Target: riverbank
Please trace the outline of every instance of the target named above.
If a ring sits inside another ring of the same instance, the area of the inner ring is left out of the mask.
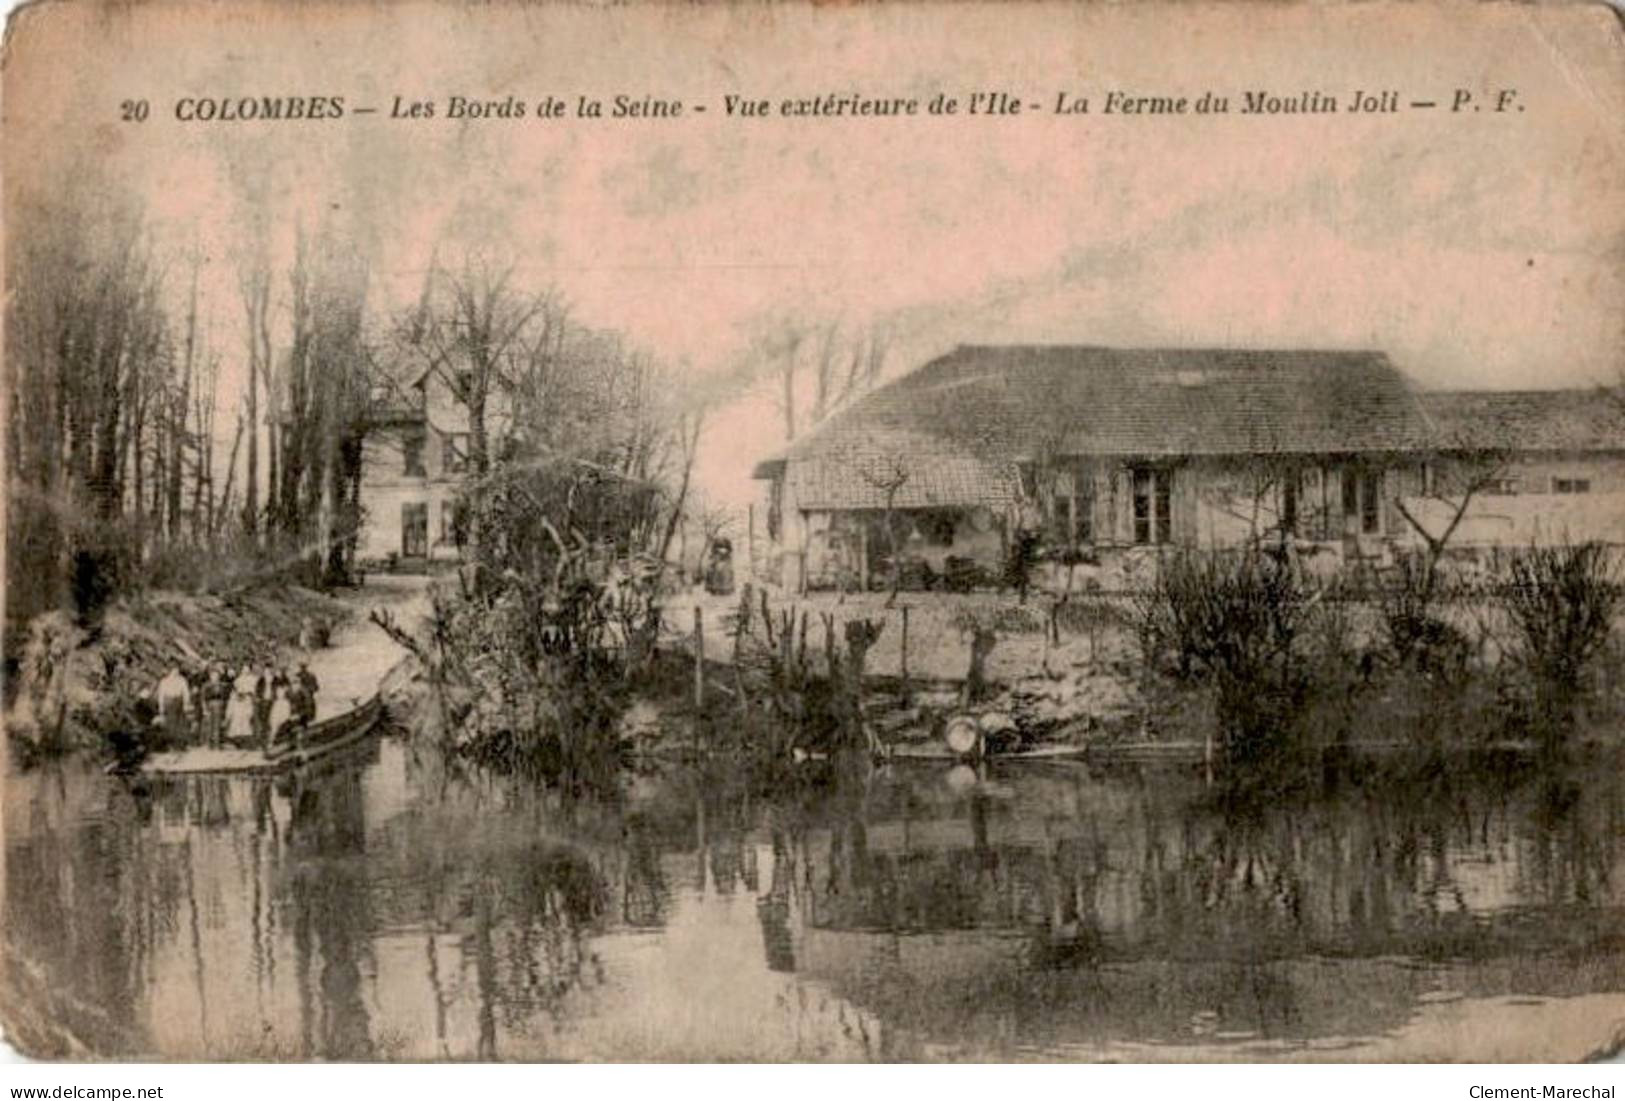
[[[6,736],[12,753],[23,759],[75,751],[100,752],[106,748],[108,734],[126,719],[126,708],[176,664],[221,660],[234,667],[255,661],[309,661],[319,680],[318,714],[334,714],[373,694],[401,653],[364,615],[373,606],[391,607],[399,617],[427,597],[424,579],[382,577],[360,588],[329,595],[290,585],[268,585],[229,595],[150,592],[116,602],[94,628],[77,625],[67,613],[55,612],[34,619],[18,640],[15,657],[7,652]],[[327,646],[306,645],[323,636]]]
[[[1145,660],[1136,636],[1132,599],[1077,594],[1063,605],[1038,592],[1023,603],[1012,594],[903,593],[893,602],[886,593],[796,595],[756,589],[748,622],[740,632],[741,593],[725,597],[693,592],[671,596],[665,606],[663,638],[667,649],[693,660],[696,614],[703,634],[708,683],[719,683],[717,707],[729,708],[736,661],[748,670],[768,666],[790,623],[795,653],[816,676],[828,667],[825,621],[842,657],[847,624],[867,624],[880,630],[865,656],[865,714],[881,741],[909,753],[941,748],[941,727],[948,716],[969,710],[1005,742],[1023,748],[1094,749],[1159,760],[1168,752],[1199,761],[1218,737],[1212,685]],[[1459,601],[1441,610],[1458,626],[1466,647],[1460,672],[1442,673],[1389,655],[1382,611],[1374,602],[1348,600],[1317,622],[1302,642],[1312,688],[1294,707],[1313,745],[1338,747],[1411,745],[1476,750],[1535,741],[1528,727],[1529,689],[1512,658],[1509,627],[1490,604]],[[1591,690],[1576,709],[1572,745],[1618,742],[1625,725],[1625,649],[1617,623],[1613,640],[1599,656]],[[963,697],[977,631],[995,638],[983,664],[985,691],[971,704]]]

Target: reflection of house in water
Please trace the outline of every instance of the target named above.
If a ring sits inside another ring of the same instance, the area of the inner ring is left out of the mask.
[[[1193,1028],[1287,1038],[1366,1035],[1401,1024],[1442,980],[1469,994],[1617,989],[1625,979],[1624,943],[1602,950],[1581,969],[1538,962],[1573,942],[1596,940],[1583,900],[1617,914],[1621,854],[1610,840],[1621,826],[1620,808],[1602,801],[1559,829],[1528,828],[1541,819],[1537,793],[1463,787],[1433,802],[1349,792],[1332,804],[1227,816],[1179,777],[1104,784],[1077,776],[1026,777],[1014,792],[998,783],[963,796],[880,793],[855,817],[813,826],[802,839],[803,868],[795,956],[798,968],[888,1021],[904,1023],[929,1043],[976,1037],[1014,1037],[1059,1047],[1150,1037],[1190,1040]],[[1395,966],[1399,959],[1437,961],[1436,968]]]

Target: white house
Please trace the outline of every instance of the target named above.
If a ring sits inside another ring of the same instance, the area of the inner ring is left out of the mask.
[[[460,376],[432,369],[420,375],[404,390],[376,394],[364,450],[361,496],[363,519],[357,554],[364,563],[394,562],[410,567],[457,559],[464,527],[461,488],[468,471],[469,433],[468,410],[454,391]]]

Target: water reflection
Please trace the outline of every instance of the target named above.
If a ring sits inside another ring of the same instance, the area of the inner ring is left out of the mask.
[[[1079,766],[1011,769],[970,776],[922,768],[852,774],[767,800],[719,771],[632,777],[618,803],[572,801],[531,786],[450,771],[439,757],[387,739],[318,770],[285,777],[128,783],[77,767],[6,778],[6,925],[9,1002],[49,1005],[18,1033],[41,1049],[196,1058],[693,1058],[818,1059],[1383,1054],[1447,1011],[1535,1017],[1581,994],[1625,1004],[1619,763],[1605,761],[1557,778],[1500,768],[1448,779],[1361,775],[1260,805],[1219,798],[1196,776],[1173,771],[1097,775]]]

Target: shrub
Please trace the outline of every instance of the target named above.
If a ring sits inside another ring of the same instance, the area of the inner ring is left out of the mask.
[[[1499,597],[1513,634],[1511,655],[1530,676],[1535,690],[1538,712],[1547,738],[1561,738],[1585,688],[1590,668],[1607,647],[1614,617],[1623,605],[1618,558],[1607,548],[1594,542],[1579,545],[1528,549],[1510,562],[1510,576]]]
[[[1153,585],[1135,599],[1133,619],[1147,659],[1152,666],[1171,657],[1179,675],[1211,684],[1216,692],[1217,716],[1228,755],[1251,758],[1282,747],[1307,692],[1308,680],[1299,654],[1300,640],[1311,615],[1312,601],[1290,566],[1266,555],[1248,554],[1233,556],[1183,554],[1163,559]]]
[[[618,719],[628,700],[630,682],[648,671],[659,626],[660,570],[647,568],[631,555],[633,521],[647,513],[647,493],[641,483],[607,475],[586,464],[565,463],[501,468],[471,486],[470,500],[478,531],[476,558],[457,590],[436,592],[430,645],[419,647],[447,706],[446,734],[455,752],[498,769],[591,785],[603,782],[619,763]]]
[[[1438,610],[1440,592],[1437,573],[1422,559],[1411,556],[1399,559],[1395,573],[1387,583],[1376,587],[1383,623],[1387,654],[1396,665],[1447,683],[1459,683],[1465,675],[1471,647],[1466,635],[1440,617]]]
[[[1166,557],[1160,565],[1152,585],[1135,597],[1133,616],[1137,633],[1147,639],[1152,650],[1175,659],[1182,676],[1198,676],[1248,668],[1289,652],[1306,620],[1309,606],[1308,595],[1290,568],[1269,557],[1255,554],[1207,555],[1188,553]]]

